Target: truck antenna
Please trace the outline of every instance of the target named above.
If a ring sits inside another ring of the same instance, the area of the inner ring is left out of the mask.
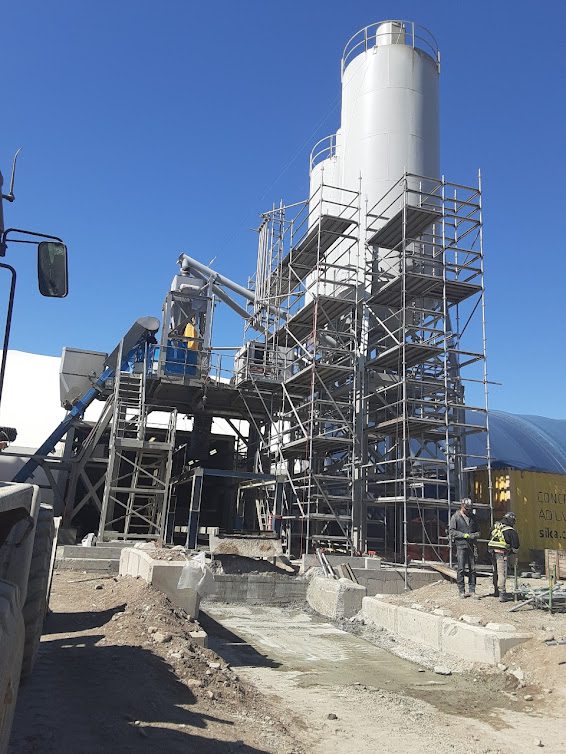
[[[22,148],[18,148],[14,156],[13,160],[11,173],[9,193],[7,194],[2,194],[2,198],[12,203],[15,199],[14,190],[15,175],[17,159]]]

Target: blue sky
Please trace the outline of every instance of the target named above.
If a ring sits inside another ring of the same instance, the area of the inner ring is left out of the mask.
[[[566,418],[563,292],[566,269],[562,223],[564,191],[566,99],[563,43],[566,3],[545,1],[543,16],[534,2],[339,2],[335,0],[210,2],[126,0],[22,0],[3,4],[3,97],[0,163],[6,176],[14,149],[23,145],[16,186],[17,203],[5,206],[6,223],[63,236],[70,250],[70,296],[64,300],[43,299],[37,292],[32,248],[12,246],[5,260],[17,266],[19,277],[11,347],[57,356],[65,345],[109,351],[137,316],[158,315],[181,249],[206,262],[216,256],[215,268],[245,285],[255,267],[257,214],[281,198],[288,202],[304,198],[308,191],[308,155],[313,144],[338,126],[339,61],[345,41],[362,26],[389,17],[412,19],[433,31],[442,52],[441,94],[442,168],[449,179],[471,183],[481,167],[484,185],[489,374],[504,385],[491,390],[491,404],[496,409]],[[223,308],[215,320],[215,344],[232,345],[241,342],[241,321]]]

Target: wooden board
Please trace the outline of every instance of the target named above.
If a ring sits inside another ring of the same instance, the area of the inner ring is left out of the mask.
[[[566,551],[562,550],[555,550],[545,549],[545,568],[547,576],[552,575],[555,567],[556,567],[556,577],[558,580],[562,579],[566,579]]]
[[[457,574],[456,570],[444,564],[428,561],[426,565],[442,574],[444,576],[454,581],[456,581]]]
[[[346,564],[340,564],[336,566],[336,570],[340,578],[345,578],[350,580],[355,583],[359,583],[357,578],[351,568],[349,564],[345,563]]]

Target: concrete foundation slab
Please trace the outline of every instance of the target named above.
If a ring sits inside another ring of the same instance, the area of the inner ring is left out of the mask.
[[[213,594],[207,597],[208,601],[232,603],[243,602],[248,602],[252,604],[279,605],[284,605],[304,602],[306,598],[307,582],[304,578],[278,573],[269,573],[251,574],[214,574],[214,582],[215,590]]]

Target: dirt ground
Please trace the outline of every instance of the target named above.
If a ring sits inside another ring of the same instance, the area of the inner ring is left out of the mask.
[[[520,670],[525,674],[525,679],[566,698],[566,645],[547,644],[546,641],[566,638],[566,612],[550,614],[545,611],[526,605],[515,612],[509,612],[515,603],[501,603],[493,595],[493,586],[490,578],[479,578],[477,588],[478,599],[460,599],[455,585],[444,580],[439,581],[403,595],[383,596],[386,600],[397,604],[418,605],[421,610],[430,611],[440,608],[449,611],[451,617],[458,619],[464,616],[472,616],[485,626],[488,622],[513,624],[517,631],[531,634],[532,639],[505,654],[504,661],[508,672]],[[544,581],[525,582],[534,588],[546,586]]]
[[[566,717],[563,704],[532,684],[519,684],[516,678],[503,673],[484,674],[476,670],[441,677],[418,661],[414,654],[411,660],[401,658],[367,640],[344,632],[342,628],[298,607],[284,609],[268,606],[211,603],[204,606],[203,624],[209,632],[214,649],[238,669],[239,674],[263,692],[272,694],[280,710],[286,709],[291,717],[304,721],[305,746],[310,754],[402,754],[433,751],[437,754],[529,754],[542,748],[554,754],[566,752]]]
[[[182,752],[192,754],[400,754],[432,750],[437,754],[527,754],[533,751],[566,752],[564,703],[553,693],[527,678],[523,683],[504,672],[485,674],[477,671],[442,677],[411,657],[405,660],[300,608],[207,604],[199,617],[209,634],[211,649],[199,648],[188,634],[199,626],[140,580],[63,571],[55,576],[50,615],[33,676],[21,687],[9,754],[94,754],[112,752]],[[433,599],[419,589],[418,600]]]
[[[190,754],[260,754],[266,752],[281,754],[306,754],[288,728],[289,721],[281,721],[269,701],[236,675],[214,652],[197,646],[189,637],[189,631],[199,628],[160,594],[138,579],[111,577],[97,578],[77,571],[56,572],[51,599],[51,608],[34,673],[20,688],[9,753],[91,754],[114,752],[182,752]]]

